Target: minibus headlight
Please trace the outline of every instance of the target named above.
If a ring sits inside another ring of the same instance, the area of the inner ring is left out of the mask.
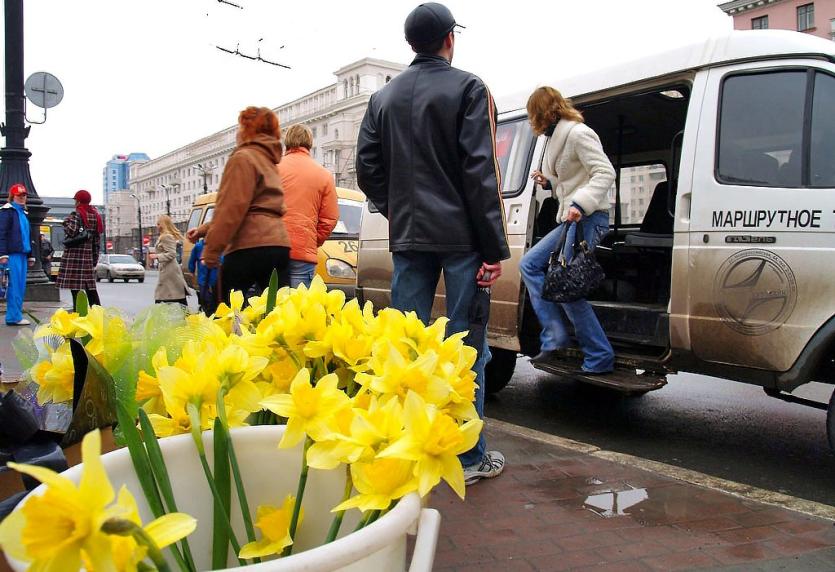
[[[330,258],[326,260],[326,270],[328,275],[335,278],[352,279],[356,277],[355,269],[348,263],[342,260],[334,258]]]

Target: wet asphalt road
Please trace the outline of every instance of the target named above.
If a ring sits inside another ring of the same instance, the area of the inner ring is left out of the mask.
[[[519,358],[513,379],[502,392],[487,399],[486,412],[488,416],[556,435],[596,445],[602,449],[631,454],[762,488],[828,504],[835,505],[835,456],[828,449],[825,433],[826,412],[769,398],[758,387],[690,374],[671,376],[667,387],[640,397],[623,397],[615,393],[556,377],[531,368],[526,358]],[[152,302],[158,273],[148,272],[144,283],[100,282],[98,288],[103,304],[117,306],[133,316]],[[799,390],[806,397],[826,402],[832,390],[830,386],[816,384]],[[190,296],[188,305],[196,310],[196,297]],[[62,291],[62,296],[68,306],[69,291]]]
[[[643,457],[753,486],[835,506],[835,455],[828,448],[825,431],[826,415],[823,411],[770,398],[759,387],[691,374],[670,376],[668,386],[640,397],[625,397],[613,392],[554,376],[533,368],[526,358],[519,358],[513,379],[506,388],[486,401],[486,416],[594,445],[604,449]],[[795,393],[819,401],[828,401],[833,386],[809,384]]]

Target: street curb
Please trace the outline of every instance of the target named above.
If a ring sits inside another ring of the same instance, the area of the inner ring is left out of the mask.
[[[487,427],[513,435],[585,454],[616,463],[634,467],[674,479],[748,500],[789,510],[810,516],[835,521],[835,506],[828,505],[716,477],[695,471],[627,454],[604,450],[597,446],[553,435],[514,424],[490,418],[485,418]]]

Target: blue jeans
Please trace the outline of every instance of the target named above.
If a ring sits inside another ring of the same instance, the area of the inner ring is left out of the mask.
[[[305,286],[310,287],[316,270],[316,263],[291,259],[289,263],[289,270],[290,288],[296,288],[301,284],[305,284]]]
[[[446,336],[469,329],[469,309],[477,288],[476,275],[483,261],[478,253],[409,252],[393,252],[392,307],[402,311],[414,311],[424,324],[429,324],[436,288],[443,270],[446,294],[446,310],[449,321],[446,327]],[[475,406],[480,419],[484,417],[484,370],[491,357],[487,340],[485,335],[484,345],[473,367],[476,377]],[[486,451],[486,443],[482,432],[476,445],[469,451],[458,457],[465,468],[480,463]]]
[[[6,324],[15,324],[21,321],[23,318],[22,310],[25,291],[28,266],[28,255],[20,253],[10,253],[8,257],[9,281],[6,294],[6,309],[5,320]]]
[[[569,261],[577,224],[562,223],[531,248],[523,257],[520,263],[520,270],[535,312],[542,326],[541,338],[541,351],[547,351],[567,347],[570,342],[563,315],[566,315],[573,325],[580,347],[584,355],[582,369],[591,372],[607,372],[612,370],[614,365],[614,352],[590,304],[585,300],[559,304],[543,299],[541,294],[550,256],[559,243],[564,232],[568,228],[568,236],[566,242],[566,253]],[[593,249],[609,229],[609,219],[607,211],[598,211],[583,218],[584,239]]]

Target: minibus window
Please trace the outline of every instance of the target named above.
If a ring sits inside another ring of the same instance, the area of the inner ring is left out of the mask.
[[[203,223],[205,224],[210,222],[213,218],[215,208],[213,207],[209,207],[206,212],[206,214]]]
[[[529,122],[525,119],[521,118],[516,120],[502,123],[497,126],[496,133],[496,153],[502,181],[502,196],[514,196],[522,191],[527,180],[528,169],[535,139],[532,134]]]
[[[811,187],[835,187],[835,77],[821,73],[816,73],[815,80],[812,113],[810,155]]]
[[[718,150],[717,178],[722,183],[770,187],[800,187],[802,183],[802,145],[807,76],[806,70],[786,70],[788,71],[733,75],[725,79],[722,86]]]
[[[196,209],[191,212],[187,227],[187,230],[190,230],[199,226],[200,222],[200,217],[202,213],[202,209]]]

